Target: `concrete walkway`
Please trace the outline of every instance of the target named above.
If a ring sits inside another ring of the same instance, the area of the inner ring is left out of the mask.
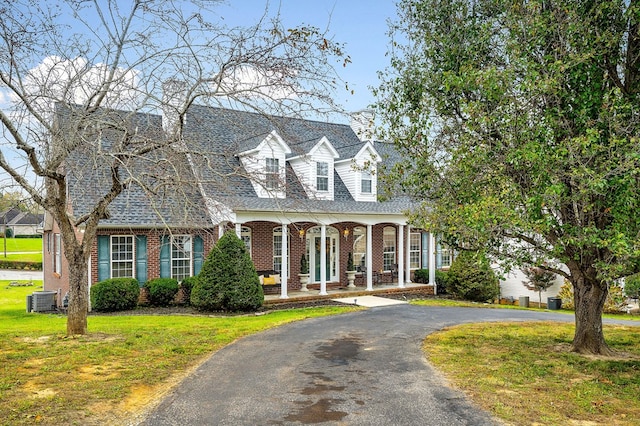
[[[447,326],[468,322],[542,320],[573,322],[573,316],[559,313],[516,310],[425,307],[403,304],[378,308],[342,315],[311,319],[290,324],[239,340],[216,353],[161,402],[142,424],[148,425],[267,425],[323,424],[340,425],[493,425],[500,423],[474,406],[460,393],[450,388],[436,371],[425,361],[421,346],[426,335]]]

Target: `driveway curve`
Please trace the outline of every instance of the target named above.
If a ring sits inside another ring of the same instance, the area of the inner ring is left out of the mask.
[[[409,304],[375,308],[348,314],[306,320],[289,324],[241,339],[217,352],[162,401],[140,424],[145,425],[288,425],[301,424],[376,425],[496,425],[501,423],[475,406],[459,392],[450,388],[437,372],[425,361],[421,346],[426,335],[450,325],[473,322],[544,320],[572,322],[573,316],[559,313],[518,310],[424,307]]]

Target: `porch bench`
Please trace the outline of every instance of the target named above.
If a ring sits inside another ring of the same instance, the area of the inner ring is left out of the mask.
[[[277,271],[273,270],[261,270],[257,271],[261,285],[265,294],[275,294],[281,290],[281,279],[280,275]]]

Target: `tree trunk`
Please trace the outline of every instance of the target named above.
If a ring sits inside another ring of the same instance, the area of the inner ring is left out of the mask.
[[[89,305],[88,283],[87,276],[88,268],[86,262],[83,261],[81,256],[75,258],[69,259],[69,299],[67,325],[67,335],[87,334],[87,316]]]
[[[606,283],[593,279],[589,279],[583,276],[573,282],[574,291],[575,313],[575,332],[572,350],[579,353],[586,354],[613,355],[613,351],[607,346],[604,337],[602,323],[602,315],[605,301],[607,296],[608,290]]]

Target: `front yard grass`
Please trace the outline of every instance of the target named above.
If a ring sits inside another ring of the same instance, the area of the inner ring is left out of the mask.
[[[261,315],[231,316],[224,317],[167,315],[163,316],[90,316],[88,325],[90,333],[85,336],[65,337],[66,317],[62,315],[26,314],[26,295],[41,289],[40,285],[28,287],[9,287],[5,281],[0,283],[0,403],[0,424],[22,425],[27,424],[120,424],[160,397],[170,386],[196,367],[213,352],[241,337],[297,320],[352,311],[353,307],[333,307],[276,311]]]
[[[7,253],[14,252],[42,252],[43,246],[43,238],[6,238],[6,244],[4,238],[0,238],[0,250],[4,251],[5,243],[6,245]]]
[[[450,382],[470,397],[476,404],[512,425],[637,425],[640,418],[640,343],[638,327],[622,326],[605,326],[605,336],[609,345],[621,354],[615,359],[588,357],[569,352],[574,330],[573,324],[549,322],[530,322],[526,323],[486,323],[455,326],[428,336],[424,343],[424,350],[430,362],[443,372]]]

